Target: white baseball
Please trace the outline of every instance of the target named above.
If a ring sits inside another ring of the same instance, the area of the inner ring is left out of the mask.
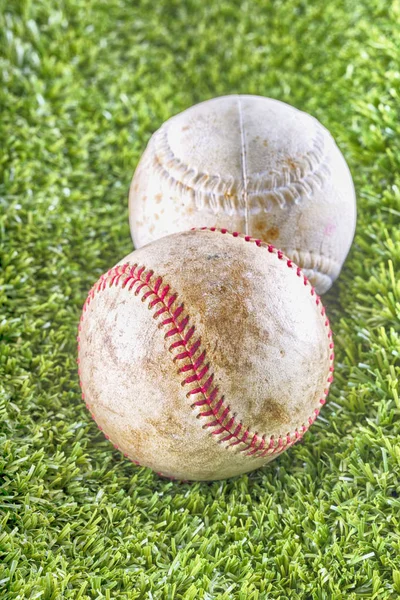
[[[192,480],[221,479],[255,469],[275,458],[301,438],[316,418],[326,398],[333,373],[333,342],[329,322],[319,297],[300,269],[280,251],[248,236],[216,230],[200,230],[167,236],[132,253],[101,277],[90,292],[82,313],[79,335],[79,371],[83,397],[93,417],[110,440],[132,460],[171,477]]]
[[[202,226],[216,226],[239,231],[275,245],[301,267],[320,293],[326,292],[339,274],[353,239],[356,219],[356,208],[354,187],[347,164],[329,132],[313,117],[277,100],[249,95],[237,95],[217,98],[196,105],[170,119],[152,136],[134,175],[129,195],[131,232],[136,249],[167,234]]]

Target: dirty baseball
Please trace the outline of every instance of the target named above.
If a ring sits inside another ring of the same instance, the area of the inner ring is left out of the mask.
[[[258,468],[275,458],[301,438],[316,418],[326,399],[333,372],[333,342],[329,322],[317,293],[302,271],[278,249],[242,234],[206,228],[168,236],[133,252],[102,276],[90,292],[83,309],[78,336],[79,372],[83,398],[94,419],[113,444],[132,460],[167,476],[189,480],[210,480],[226,478]]]
[[[194,106],[168,120],[152,137],[135,172],[130,189],[130,226],[136,249],[167,234],[205,225],[223,227],[233,231],[241,231],[278,247],[304,271],[319,293],[325,292],[339,274],[353,239],[356,215],[355,193],[351,176],[345,160],[328,130],[310,115],[280,101],[251,95],[233,95],[213,99]]]

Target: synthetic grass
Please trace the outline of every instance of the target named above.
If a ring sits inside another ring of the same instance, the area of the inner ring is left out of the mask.
[[[398,598],[400,594],[400,403],[398,394],[400,285],[396,280],[400,259],[400,85],[400,3],[380,0],[313,2],[303,0],[249,1],[113,0],[1,0],[0,49],[1,230],[0,463],[1,472],[0,597],[6,599],[231,599],[313,599]],[[81,401],[76,370],[75,330],[86,292],[99,275],[131,250],[127,216],[127,192],[132,172],[151,133],[169,116],[205,98],[232,92],[253,93],[279,98],[316,115],[334,134],[351,167],[357,189],[359,213],[356,240],[339,282],[325,298],[336,338],[337,368],[329,403],[305,440],[263,470],[224,482],[188,485],[170,482],[123,459],[99,433]]]

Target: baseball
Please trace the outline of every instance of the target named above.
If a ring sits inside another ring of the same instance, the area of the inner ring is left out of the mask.
[[[320,294],[327,291],[339,274],[353,239],[356,219],[355,193],[350,172],[342,155],[330,134],[315,118],[280,101],[252,95],[232,95],[213,99],[194,106],[170,119],[152,136],[133,177],[129,197],[131,234],[136,248],[169,234],[200,226],[217,226],[239,231],[280,247],[289,258],[299,265]]]
[[[241,474],[265,465],[301,438],[316,418],[325,401],[332,378],[334,358],[332,332],[319,296],[304,273],[279,250],[249,236],[210,227],[167,236],[131,253],[101,277],[91,290],[83,308],[78,337],[78,363],[83,398],[94,419],[112,443],[134,462],[149,467],[162,475],[185,480],[216,480]]]

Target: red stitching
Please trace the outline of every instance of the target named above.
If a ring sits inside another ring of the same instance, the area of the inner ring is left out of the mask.
[[[259,436],[257,432],[253,433],[241,423],[237,421],[229,406],[224,404],[224,396],[219,396],[218,386],[212,386],[214,375],[210,370],[210,363],[204,364],[207,352],[201,349],[201,338],[188,345],[195,332],[195,327],[190,325],[189,315],[184,316],[179,323],[178,319],[184,311],[183,304],[173,307],[178,297],[176,293],[169,295],[171,286],[165,285],[161,291],[162,278],[158,277],[152,287],[153,270],[147,271],[145,266],[131,265],[118,266],[104,274],[91,290],[84,305],[78,330],[80,331],[84,314],[95,294],[106,289],[107,281],[109,286],[122,284],[123,289],[129,281],[129,292],[138,284],[134,292],[137,296],[143,288],[147,288],[141,299],[145,301],[154,296],[149,303],[150,310],[162,304],[153,315],[154,319],[167,312],[169,316],[160,323],[158,327],[172,326],[165,334],[165,340],[180,335],[180,340],[173,341],[168,348],[171,353],[178,348],[184,348],[173,358],[174,362],[184,360],[189,361],[179,369],[179,373],[193,372],[181,381],[182,387],[194,383],[198,384],[187,392],[186,397],[199,395],[203,397],[193,403],[192,407],[206,407],[196,417],[201,418],[213,417],[203,427],[213,429],[212,435],[225,434],[220,443],[229,442],[228,446],[242,445],[239,451],[258,458],[273,454],[279,453],[300,439],[316,419],[320,409],[314,409],[313,414],[298,428],[293,433],[289,432],[276,438],[272,435],[267,442],[265,435]],[[293,270],[298,277],[303,277],[304,285],[308,286],[317,306],[321,305],[321,300],[308,280],[297,266],[280,251],[273,246],[265,244],[260,240],[234,232],[232,236],[265,248],[268,252],[276,255],[279,260],[284,260],[287,267]],[[328,329],[329,347],[331,351],[329,358],[330,362],[329,373],[323,398],[319,399],[319,406],[324,405],[333,377],[334,345],[329,323],[323,308],[319,311],[324,320],[324,325]],[[214,228],[200,228],[202,229],[225,234],[231,232]],[[194,358],[198,350],[200,354]],[[207,375],[207,381],[202,381]]]

